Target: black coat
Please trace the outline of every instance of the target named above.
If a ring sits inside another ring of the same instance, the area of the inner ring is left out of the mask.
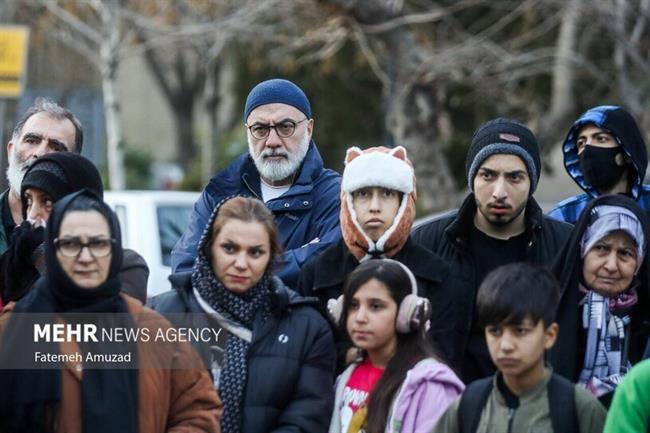
[[[458,280],[451,274],[448,264],[436,254],[408,239],[400,252],[391,258],[405,264],[415,275],[418,285],[418,295],[430,299],[432,307],[432,313],[430,333],[432,337],[434,348],[442,359],[454,367],[461,354],[457,341],[453,336],[453,332],[458,326],[452,307],[454,294],[459,288]],[[298,285],[298,291],[304,296],[314,296],[319,299],[321,313],[326,314],[327,299],[335,299],[342,294],[345,279],[359,264],[356,258],[350,253],[343,240],[328,248],[305,265],[302,270]],[[339,331],[337,341],[345,340],[345,331]]]
[[[461,286],[454,296],[455,303],[454,308],[458,328],[453,331],[454,338],[458,339],[461,354],[465,353],[471,330],[476,294],[481,281],[477,281],[474,258],[469,251],[469,238],[476,210],[474,195],[470,193],[458,210],[448,213],[437,219],[414,228],[412,235],[414,241],[437,253],[449,262],[454,275],[461,279]],[[527,238],[526,249],[527,261],[544,265],[550,265],[569,237],[572,226],[544,215],[536,201],[531,197],[527,204],[525,216]]]
[[[590,215],[593,208],[599,205],[615,205],[631,210],[641,222],[647,243],[650,230],[646,214],[632,199],[621,195],[605,195],[590,201],[578,220],[570,238],[564,248],[557,257],[553,270],[560,283],[561,291],[561,298],[556,319],[560,327],[558,338],[549,356],[555,371],[573,381],[577,381],[583,366],[586,340],[582,323],[582,309],[579,305],[580,300],[584,297],[584,293],[580,293],[578,287],[581,277],[583,262],[580,254],[582,237],[590,223]],[[636,279],[638,300],[630,313],[631,318],[627,357],[633,365],[641,360],[650,334],[650,256],[647,251]]]
[[[259,315],[255,318],[252,333],[252,340],[248,354],[247,381],[242,411],[242,433],[277,432],[327,432],[333,405],[333,391],[335,352],[334,343],[328,324],[313,307],[316,303],[314,299],[306,299],[287,288],[278,278],[272,278],[273,301],[272,315],[265,320]],[[161,313],[203,313],[192,291],[190,272],[176,274],[170,277],[175,290],[154,297],[150,302],[150,307]]]

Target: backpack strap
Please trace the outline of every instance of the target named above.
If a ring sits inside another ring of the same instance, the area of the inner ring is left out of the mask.
[[[553,373],[548,385],[548,389],[549,409],[554,433],[564,433],[579,432],[579,427],[575,405],[575,384],[555,373]]]
[[[458,417],[459,433],[476,433],[482,413],[493,387],[493,375],[473,382],[467,386],[461,396],[458,413]]]

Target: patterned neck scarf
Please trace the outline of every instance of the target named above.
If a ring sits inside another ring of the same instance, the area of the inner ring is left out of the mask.
[[[208,260],[201,252],[194,265],[192,276],[192,285],[206,302],[217,312],[227,318],[234,321],[247,328],[252,330],[255,317],[260,314],[265,318],[270,314],[271,306],[271,293],[269,289],[269,277],[266,273],[259,282],[245,293],[240,295],[230,291],[217,279]],[[221,423],[221,431],[225,433],[237,433],[241,431],[243,398],[247,377],[247,355],[250,343],[228,332],[225,348],[225,365],[221,373],[218,390],[224,405],[224,411]]]
[[[630,320],[629,315],[616,315],[612,311],[621,305],[593,291],[588,291],[583,300],[583,327],[587,335],[587,345],[583,367],[579,380],[594,396],[598,397],[614,390],[631,365],[627,360],[626,341],[628,337]],[[626,299],[621,301],[630,307],[636,303],[636,291],[628,293]],[[586,291],[585,287],[581,287],[581,291]]]

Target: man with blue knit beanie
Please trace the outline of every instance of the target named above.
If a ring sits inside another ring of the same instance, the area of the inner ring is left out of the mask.
[[[453,365],[465,383],[492,375],[494,368],[486,346],[483,329],[478,325],[474,307],[477,290],[486,275],[495,268],[513,262],[531,262],[548,266],[570,235],[571,226],[544,215],[533,196],[541,174],[541,165],[537,141],[532,131],[524,125],[511,119],[497,118],[484,123],[474,133],[465,164],[470,192],[458,210],[416,227],[412,236],[416,242],[437,253],[449,262],[455,275],[463,280],[461,291],[454,297],[457,326],[453,339],[458,342],[459,364]]]
[[[310,103],[306,95],[296,84],[284,79],[271,79],[258,84],[249,92],[244,109],[244,124],[246,128],[249,151],[238,158],[211,179],[194,206],[189,226],[172,251],[172,268],[174,273],[191,271],[197,253],[196,247],[213,208],[226,197],[242,194],[257,197],[274,213],[285,251],[278,264],[278,274],[288,286],[295,286],[302,264],[314,254],[340,239],[339,221],[340,199],[340,174],[323,167],[323,161],[312,139],[314,124]]]

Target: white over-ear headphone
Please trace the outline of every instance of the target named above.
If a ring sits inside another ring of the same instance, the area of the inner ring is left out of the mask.
[[[387,262],[396,263],[402,268],[409,278],[411,287],[411,294],[407,295],[402,301],[399,306],[395,325],[398,333],[408,333],[417,330],[424,325],[429,320],[431,313],[431,304],[428,299],[417,295],[417,282],[415,277],[411,270],[401,262],[391,259],[376,259]],[[328,310],[330,315],[336,324],[339,324],[341,318],[344,301],[344,296],[340,295],[337,299],[329,299],[327,305]]]

